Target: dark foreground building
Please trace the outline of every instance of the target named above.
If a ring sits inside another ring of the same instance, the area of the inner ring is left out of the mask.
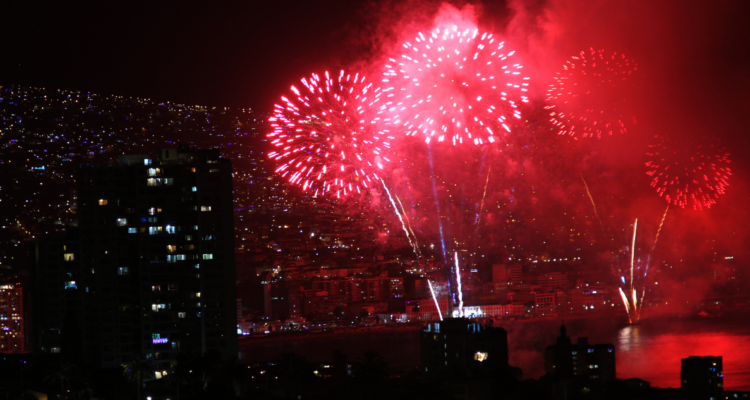
[[[67,358],[100,368],[115,367],[130,361],[136,353],[154,359],[158,371],[165,370],[179,352],[200,354],[215,350],[226,356],[237,357],[235,276],[231,162],[220,157],[218,150],[162,149],[156,158],[146,155],[122,155],[117,165],[86,166],[78,171],[79,230],[64,241],[35,242],[32,251],[34,351],[40,353],[61,353]]]
[[[683,398],[687,399],[714,400],[723,399],[723,364],[722,357],[705,356],[705,357],[691,356],[681,360],[681,386]]]
[[[576,343],[572,343],[564,324],[560,327],[560,335],[557,339],[556,344],[547,347],[544,354],[545,370],[547,375],[554,384],[555,398],[573,398],[577,396],[604,390],[604,385],[616,379],[616,367],[615,350],[613,344],[589,344],[586,337],[579,337]]]
[[[427,323],[421,333],[421,343],[422,365],[426,372],[432,376],[470,377],[484,375],[492,370],[502,370],[508,368],[508,349],[507,332],[502,328],[483,325],[477,322],[461,318],[448,318],[440,322]]]

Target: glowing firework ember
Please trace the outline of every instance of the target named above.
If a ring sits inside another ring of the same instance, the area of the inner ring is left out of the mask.
[[[651,185],[668,203],[683,208],[690,205],[696,210],[702,210],[715,204],[720,195],[724,194],[731,174],[730,163],[730,155],[725,149],[713,144],[698,144],[682,141],[678,142],[657,135],[655,144],[650,145],[647,155],[651,160],[645,163],[648,168],[647,174],[652,178]]]
[[[636,121],[626,110],[626,89],[633,86],[638,65],[621,54],[606,55],[603,50],[590,49],[589,53],[583,52],[567,61],[563,68],[554,78],[555,82],[548,91],[546,109],[550,110],[550,120],[558,130],[558,134],[563,135],[601,138],[602,134],[626,133],[627,125]]]
[[[376,129],[377,118],[372,118],[368,110],[379,102],[380,90],[367,82],[364,76],[346,73],[342,69],[337,78],[326,72],[323,77],[313,73],[310,79],[302,78],[302,88],[291,86],[291,96],[281,96],[282,104],[276,104],[273,115],[269,120],[274,130],[268,136],[275,150],[269,153],[269,157],[281,163],[275,171],[304,190],[314,190],[316,195],[321,194],[342,198],[353,193],[360,193],[368,188],[372,178],[378,179],[373,170],[383,169],[383,163],[389,161],[382,153],[384,149],[389,147],[389,138]]]
[[[515,52],[506,50],[504,42],[487,33],[480,33],[475,29],[460,30],[456,25],[450,29],[437,29],[424,35],[420,32],[413,42],[403,43],[404,53],[396,59],[390,59],[383,80],[383,94],[389,100],[379,108],[385,113],[384,121],[396,130],[401,130],[408,136],[422,135],[427,143],[432,140],[453,142],[454,146],[465,142],[479,145],[499,141],[500,135],[511,131],[510,118],[520,118],[519,103],[529,102],[527,95],[529,78],[522,75],[522,66],[513,56]]]

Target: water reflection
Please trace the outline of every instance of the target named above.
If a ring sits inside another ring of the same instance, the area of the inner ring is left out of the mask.
[[[640,325],[628,325],[620,330],[617,341],[616,346],[618,352],[629,352],[633,346],[640,346]]]
[[[652,386],[665,387],[680,387],[680,377],[681,359],[691,356],[722,356],[724,365],[724,384],[727,389],[750,390],[750,333],[745,323],[737,322],[726,324],[708,319],[707,321],[674,321],[670,322],[648,321],[641,325],[630,326],[620,329],[617,335],[617,370],[618,378],[626,379],[636,377],[650,381]]]

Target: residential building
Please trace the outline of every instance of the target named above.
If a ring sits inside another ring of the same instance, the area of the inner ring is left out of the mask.
[[[118,164],[85,166],[78,170],[78,234],[63,242],[41,242],[34,245],[32,274],[35,321],[39,321],[34,337],[36,350],[45,353],[60,352],[87,364],[104,368],[118,367],[138,354],[154,359],[158,378],[180,352],[205,353],[213,350],[230,357],[237,356],[237,305],[235,275],[231,161],[220,157],[219,150],[198,150],[183,147],[160,150],[157,155],[121,155]]]

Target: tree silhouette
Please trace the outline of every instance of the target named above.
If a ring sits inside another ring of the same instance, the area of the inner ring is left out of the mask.
[[[143,384],[143,380],[152,378],[154,375],[154,366],[152,360],[146,358],[141,355],[135,355],[130,363],[126,365],[123,371],[124,376],[128,379],[137,383],[137,400],[142,400],[141,395],[141,391]]]
[[[389,374],[389,365],[377,352],[371,351],[366,351],[363,358],[358,358],[353,364],[353,374],[355,381],[362,390],[359,395],[366,394],[368,398],[373,398],[377,389],[381,387],[384,380]]]
[[[377,352],[371,351],[366,351],[363,358],[357,358],[356,362],[353,365],[353,374],[356,380],[358,379],[374,383],[379,383],[387,377],[389,373],[389,363],[384,360]]]
[[[46,372],[43,380],[45,384],[53,385],[59,385],[60,389],[60,394],[58,395],[58,399],[66,399],[67,395],[65,387],[79,377],[79,370],[75,364],[60,359],[53,362]]]
[[[270,372],[271,372],[273,380],[277,382],[285,391],[287,397],[296,399],[301,393],[304,387],[312,382],[315,378],[312,367],[305,358],[296,353],[282,353],[278,358],[274,360],[274,365]]]

